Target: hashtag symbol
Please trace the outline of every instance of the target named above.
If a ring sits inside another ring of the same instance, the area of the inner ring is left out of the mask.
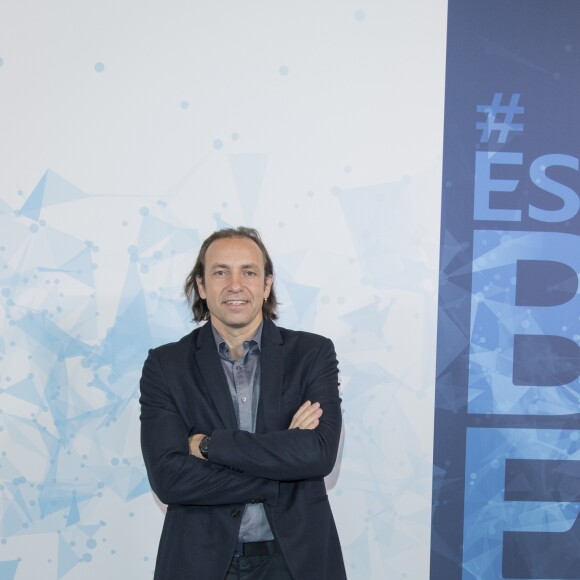
[[[476,123],[476,128],[481,131],[480,143],[488,143],[493,132],[497,132],[497,143],[505,143],[511,131],[523,131],[523,123],[514,123],[514,119],[515,115],[524,114],[524,107],[518,104],[520,94],[516,93],[512,94],[508,104],[502,106],[503,93],[495,93],[491,104],[487,105],[477,105],[477,112],[486,114],[486,121]]]

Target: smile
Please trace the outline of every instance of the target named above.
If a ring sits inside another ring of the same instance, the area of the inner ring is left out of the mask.
[[[232,300],[224,302],[229,305],[242,305],[247,303],[247,301],[241,300]]]

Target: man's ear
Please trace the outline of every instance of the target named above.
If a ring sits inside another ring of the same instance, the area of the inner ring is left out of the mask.
[[[196,276],[196,283],[198,291],[199,296],[203,299],[206,299],[206,294],[203,281],[203,277],[199,276]]]
[[[273,277],[274,276],[270,275],[265,278],[265,283],[264,294],[265,298],[268,298],[270,294],[273,283]]]

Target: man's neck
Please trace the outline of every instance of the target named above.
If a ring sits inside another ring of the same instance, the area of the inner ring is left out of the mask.
[[[244,352],[244,342],[251,340],[255,335],[263,319],[261,318],[258,320],[251,326],[238,329],[226,327],[219,322],[212,318],[211,317],[211,322],[215,329],[223,339],[229,347],[232,359],[237,360],[243,356]]]

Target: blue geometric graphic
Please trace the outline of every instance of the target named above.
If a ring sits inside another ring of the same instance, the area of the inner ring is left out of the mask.
[[[42,223],[28,227],[29,220],[40,221],[46,206],[73,204],[90,197],[49,169],[19,211],[0,213],[0,226],[3,232],[12,232],[0,257],[2,313],[5,321],[1,358],[22,359],[18,376],[2,376],[0,427],[1,449],[19,449],[19,458],[5,452],[0,465],[2,506],[1,535],[7,542],[12,537],[51,532],[58,535],[57,578],[62,578],[78,565],[92,560],[92,553],[77,550],[86,543],[87,532],[103,541],[104,523],[94,510],[105,493],[112,493],[127,503],[150,491],[140,452],[134,447],[135,430],[130,431],[128,417],[137,413],[138,381],[146,350],[166,336],[170,325],[172,336],[188,326],[183,302],[147,292],[142,279],[147,269],[196,251],[198,240],[196,232],[171,223],[171,216],[154,216],[142,211],[138,240],[127,252],[126,279],[119,295],[115,318],[102,337],[98,325],[98,305],[108,287],[96,284],[95,275],[99,266],[98,243],[83,240]],[[0,563],[1,578],[12,578],[16,573],[18,560]],[[19,467],[25,454],[34,457],[36,475],[26,474]],[[92,551],[100,544],[91,539]]]

